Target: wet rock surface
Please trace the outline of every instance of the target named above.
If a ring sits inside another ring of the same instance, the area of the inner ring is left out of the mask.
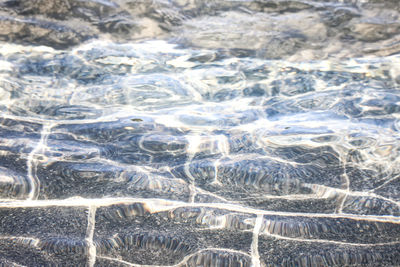
[[[118,41],[125,41],[152,38],[167,40],[173,40],[185,46],[193,46],[203,48],[221,49],[226,53],[238,56],[256,56],[261,58],[276,59],[283,58],[297,61],[305,59],[323,59],[333,57],[359,57],[367,54],[380,55],[389,55],[397,53],[400,29],[398,3],[389,1],[323,1],[233,1],[135,1],[125,0],[113,1],[77,0],[59,1],[39,0],[35,1],[3,0],[0,4],[0,40],[29,44],[48,45],[58,49],[70,47],[94,38],[112,38]]]

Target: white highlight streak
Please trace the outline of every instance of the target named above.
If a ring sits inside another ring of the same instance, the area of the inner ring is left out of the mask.
[[[96,209],[98,209],[94,206],[90,206],[89,208],[88,215],[88,222],[87,226],[86,237],[85,239],[87,243],[89,248],[88,251],[88,266],[93,267],[95,263],[96,259],[96,248],[93,241],[93,238],[95,226],[95,219]]]
[[[238,254],[250,257],[248,254],[241,251],[239,251],[228,249],[224,249],[209,247],[211,248],[200,249],[200,250],[188,255],[184,257],[182,261],[174,265],[142,265],[136,264],[122,260],[123,259],[109,257],[105,256],[97,256],[98,258],[113,261],[124,264],[128,266],[139,267],[178,267],[182,266],[186,263],[187,263],[190,258],[201,253],[208,251],[215,251],[226,252],[234,254]]]
[[[256,221],[255,224],[253,231],[253,237],[251,247],[251,253],[252,263],[252,267],[261,267],[260,260],[258,249],[258,240],[262,224],[263,219],[263,215],[257,215]]]
[[[98,207],[122,204],[144,203],[147,209],[150,213],[154,213],[173,210],[173,209],[185,207],[204,207],[222,209],[229,211],[239,212],[252,214],[263,215],[289,216],[296,217],[321,218],[343,218],[366,221],[388,222],[400,224],[400,217],[389,215],[363,215],[344,213],[339,214],[319,213],[292,212],[265,210],[243,206],[237,204],[219,203],[191,203],[179,201],[150,198],[106,198],[88,199],[77,197],[72,198],[60,200],[56,199],[52,200],[13,200],[0,202],[0,208],[10,208],[45,207],[53,206],[64,207],[85,207],[93,206]]]
[[[54,125],[50,124],[52,125],[44,125],[41,133],[41,137],[37,145],[36,146],[30,153],[27,160],[27,166],[28,172],[27,174],[31,189],[29,194],[28,199],[31,200],[37,199],[40,189],[40,181],[37,176],[36,174],[36,170],[37,166],[34,158],[37,153],[42,152],[42,151],[45,146],[46,146],[47,138],[51,130],[51,129]]]
[[[321,239],[312,239],[300,238],[288,237],[276,234],[272,234],[267,232],[262,234],[263,235],[273,237],[279,239],[295,241],[300,242],[319,243],[326,244],[332,244],[344,246],[349,246],[370,247],[375,247],[380,246],[395,245],[400,244],[400,241],[387,242],[379,243],[366,243],[368,244],[362,243],[353,243],[337,241],[333,240]]]

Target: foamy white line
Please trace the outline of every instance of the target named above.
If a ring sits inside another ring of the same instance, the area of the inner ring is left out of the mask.
[[[336,214],[293,212],[270,211],[247,207],[235,204],[223,203],[191,203],[179,201],[150,198],[110,198],[86,199],[78,197],[61,200],[13,200],[0,202],[0,208],[15,208],[38,207],[49,207],[53,206],[64,207],[88,207],[92,206],[97,207],[102,207],[121,204],[123,205],[127,204],[142,203],[144,204],[147,211],[153,213],[168,211],[179,208],[190,207],[200,207],[222,209],[229,211],[261,215],[270,215],[296,217],[321,218],[342,218],[358,220],[383,222],[400,224],[400,216],[384,215],[366,215],[348,214],[344,213],[340,214]]]
[[[31,188],[30,192],[28,196],[28,199],[32,200],[37,198],[39,194],[40,188],[40,181],[37,176],[36,173],[36,166],[34,156],[44,147],[46,142],[47,142],[47,138],[50,131],[53,126],[53,124],[49,124],[51,125],[44,125],[42,130],[41,133],[41,137],[35,148],[31,151],[28,157],[27,162],[27,166],[28,172],[27,174],[29,182]]]
[[[258,241],[259,235],[261,228],[263,219],[263,215],[258,214],[256,219],[255,224],[253,231],[253,235],[251,247],[251,251],[252,267],[259,267],[261,266],[258,248]]]
[[[88,221],[86,235],[85,239],[89,248],[88,251],[88,266],[93,267],[95,263],[96,259],[96,247],[94,244],[93,239],[95,226],[95,222],[96,206],[90,206],[88,212]]]

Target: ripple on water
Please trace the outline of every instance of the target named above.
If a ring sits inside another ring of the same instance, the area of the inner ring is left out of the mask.
[[[100,208],[96,214],[96,226],[94,239],[99,248],[100,255],[108,257],[117,258],[136,264],[176,264],[184,260],[194,261],[193,257],[199,260],[203,257],[201,254],[216,253],[215,257],[222,259],[226,257],[228,262],[233,260],[241,261],[237,258],[229,259],[236,253],[218,256],[218,250],[236,251],[242,254],[249,253],[252,233],[242,228],[246,219],[255,215],[231,213],[221,209],[184,207],[163,212],[150,213],[146,211],[146,204],[135,204],[130,206],[122,205],[115,205],[110,207]],[[210,248],[209,252],[202,252]],[[219,248],[215,252],[213,248]]]
[[[56,264],[63,265],[67,261],[74,265],[85,265],[87,260],[87,245],[85,239],[87,219],[86,208],[56,207],[26,207],[22,208],[0,208],[0,223],[2,227],[0,231],[0,252],[2,256],[2,261],[8,262],[9,261],[28,266],[33,265],[47,265]],[[48,229],[43,232],[43,228]]]

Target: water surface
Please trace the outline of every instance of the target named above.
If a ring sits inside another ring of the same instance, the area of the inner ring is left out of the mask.
[[[400,266],[400,92],[400,4],[396,1],[362,0],[346,1],[283,1],[117,0],[31,0],[1,0],[0,8],[0,265],[11,266],[384,266]]]

